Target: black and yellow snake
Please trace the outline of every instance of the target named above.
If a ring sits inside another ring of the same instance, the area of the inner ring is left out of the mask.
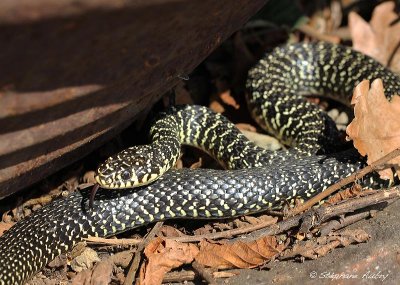
[[[317,155],[317,151],[323,153],[335,145],[337,132],[331,119],[317,107],[302,98],[302,94],[323,94],[347,103],[355,85],[364,79],[382,78],[389,99],[395,94],[400,94],[400,78],[372,59],[346,47],[322,43],[288,45],[277,48],[250,70],[247,84],[249,109],[257,122],[284,142],[296,146],[293,150],[274,152],[263,150],[247,140],[228,120],[204,107],[192,106],[175,107],[165,113],[156,121],[151,130],[152,144],[141,148],[128,149],[112,157],[99,167],[97,182],[103,186],[97,193],[92,207],[88,206],[89,194],[85,191],[78,191],[63,199],[56,200],[15,225],[0,238],[0,284],[22,284],[55,257],[71,249],[73,245],[88,236],[108,236],[157,221],[175,218],[217,218],[238,216],[278,207],[297,198],[305,200],[359,168],[364,163],[354,151]],[[181,143],[190,144],[204,149],[230,170],[190,169],[169,170],[178,155]],[[136,188],[128,188],[137,184],[143,185]],[[127,188],[112,190],[105,188]]]

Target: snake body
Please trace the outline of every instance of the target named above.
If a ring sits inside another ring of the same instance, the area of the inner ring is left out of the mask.
[[[139,160],[133,160],[134,153],[132,149],[121,152],[100,166],[97,180],[105,188],[127,188],[122,190],[99,189],[92,207],[88,206],[89,194],[83,191],[74,193],[64,199],[59,199],[36,211],[32,215],[15,225],[0,238],[0,284],[21,284],[56,256],[69,250],[86,236],[108,236],[157,221],[175,218],[211,218],[232,217],[280,207],[287,202],[291,203],[297,198],[305,200],[363,166],[363,162],[353,150],[334,154],[314,155],[317,151],[333,144],[335,139],[325,137],[336,134],[333,123],[322,111],[301,97],[302,93],[327,94],[341,101],[347,101],[355,85],[364,79],[382,78],[389,100],[395,93],[400,94],[400,79],[372,59],[348,48],[324,43],[311,44],[296,44],[277,48],[258,63],[249,73],[247,98],[252,115],[267,130],[273,133],[284,142],[297,146],[293,151],[270,152],[257,147],[237,131],[227,119],[203,107],[197,106],[183,106],[167,112],[156,122],[151,131],[153,144],[145,147],[149,151],[139,151]],[[179,151],[180,143],[195,145],[206,150],[230,170],[188,169],[168,170]],[[157,166],[150,166],[145,156],[150,156]],[[128,188],[137,181],[143,185],[136,188]],[[365,182],[379,183],[369,180]]]

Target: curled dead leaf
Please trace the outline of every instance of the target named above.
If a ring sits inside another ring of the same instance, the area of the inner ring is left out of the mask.
[[[394,150],[400,147],[400,96],[394,96],[390,102],[385,98],[382,80],[378,79],[373,81],[370,89],[368,80],[363,81],[357,85],[353,93],[352,104],[354,104],[354,113],[355,117],[346,130],[349,140],[353,140],[354,145],[362,156],[368,155],[367,163],[370,164],[375,161]],[[388,168],[383,170],[379,171],[381,178],[393,180],[393,175],[390,167],[394,168],[399,176],[400,174],[400,158],[398,157],[388,162]]]
[[[144,252],[147,258],[147,262],[141,266],[139,280],[138,284],[145,285],[152,285],[161,284],[165,274],[172,269],[180,266],[183,264],[191,263],[200,250],[195,245],[191,244],[180,243],[172,240],[165,240],[161,238],[156,238],[149,243]]]
[[[285,246],[284,244],[279,244],[274,236],[266,236],[255,241],[247,242],[238,241],[233,243],[212,243],[204,240],[200,242],[200,251],[195,260],[206,266],[220,269],[237,268],[253,268],[262,265],[278,255],[284,250]]]

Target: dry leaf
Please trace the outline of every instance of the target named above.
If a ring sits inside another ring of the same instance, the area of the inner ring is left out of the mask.
[[[109,258],[114,265],[119,266],[123,268],[127,268],[132,260],[133,255],[135,250],[127,250],[125,251],[119,252],[109,257]]]
[[[111,284],[111,280],[113,268],[113,263],[108,259],[100,262],[91,270],[86,270],[79,272],[71,281],[71,285],[106,285]]]
[[[337,247],[342,246],[344,247],[350,245],[348,244],[366,242],[370,237],[364,230],[358,229],[353,230],[346,230],[335,233],[329,236],[318,237],[317,239],[313,240],[309,240],[304,242],[300,242],[296,244],[292,248],[285,251],[280,259],[286,259],[291,258],[296,256],[300,256],[311,259],[316,259],[319,257],[324,256],[332,250]]]
[[[156,238],[150,242],[148,246],[145,248],[144,253],[147,258],[147,262],[141,267],[138,285],[152,285],[161,284],[165,274],[172,269],[180,266],[183,264],[191,263],[200,250],[194,245],[181,243],[171,240],[165,240],[161,238]]]
[[[83,270],[85,271],[81,271],[80,273],[73,277],[73,278],[71,281],[71,285],[90,285],[90,279],[92,274],[91,270]]]
[[[375,7],[370,23],[368,23],[355,12],[350,12],[349,17],[349,26],[353,42],[353,47],[354,49],[370,56],[391,69],[396,72],[400,72],[400,48],[396,52],[395,50],[400,41],[400,22],[397,23],[391,26],[390,24],[397,19],[398,16],[394,10],[395,6],[395,2],[385,2]],[[393,51],[397,54],[392,55]]]
[[[278,255],[285,248],[285,244],[278,244],[276,238],[272,236],[266,236],[255,241],[244,243],[246,242],[239,241],[232,243],[211,243],[207,241],[200,241],[200,251],[195,260],[206,266],[220,269],[237,268],[254,268],[267,262]]]
[[[231,222],[225,223],[220,222],[216,222],[212,224],[215,232],[215,230],[222,231],[231,230],[232,228],[232,224]]]
[[[95,262],[99,262],[100,258],[98,257],[97,252],[90,248],[86,248],[82,253],[82,254],[73,259],[70,264],[72,269],[76,272],[80,272],[84,270],[89,269],[92,267]]]
[[[113,262],[108,258],[96,264],[92,271],[93,272],[91,278],[91,284],[95,285],[99,285],[103,284],[106,285],[111,283],[111,279],[114,266]]]
[[[214,229],[210,224],[205,224],[204,226],[199,228],[194,231],[194,235],[202,235],[211,233],[215,230]]]
[[[62,254],[62,255],[57,256],[57,257],[47,264],[47,267],[52,268],[59,268],[67,266],[68,262],[68,260],[67,256]]]
[[[352,104],[354,104],[354,113],[355,117],[346,130],[349,139],[353,140],[354,145],[362,156],[368,155],[368,164],[372,163],[400,146],[400,96],[394,96],[390,103],[384,95],[382,80],[378,79],[372,82],[370,90],[368,80],[363,81],[357,85],[353,93]],[[379,171],[381,178],[393,180],[393,175],[391,169],[390,168]],[[396,169],[398,175],[400,175],[399,157],[388,162]]]
[[[335,204],[341,201],[351,198],[357,197],[363,191],[362,187],[358,184],[353,184],[352,187],[339,191],[341,192],[336,193],[328,198],[323,205],[323,206],[327,206],[330,204]]]
[[[160,230],[159,233],[164,237],[170,237],[168,238],[176,237],[180,237],[186,235],[174,227],[166,225],[163,225]]]

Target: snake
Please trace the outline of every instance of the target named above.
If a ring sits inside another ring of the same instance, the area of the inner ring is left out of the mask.
[[[365,165],[365,160],[353,149],[336,152],[329,151],[337,145],[338,133],[334,123],[324,111],[305,99],[303,95],[317,95],[326,96],[348,105],[354,87],[364,79],[382,79],[388,101],[400,92],[400,78],[373,59],[348,47],[321,42],[289,44],[277,47],[257,62],[248,73],[246,97],[250,113],[259,125],[291,148],[278,151],[271,151],[260,148],[246,138],[229,120],[205,107],[196,105],[174,106],[163,112],[155,121],[150,130],[150,144],[126,149],[112,156],[99,166],[95,180],[100,186],[90,207],[90,192],[82,190],[76,191],[64,198],[57,199],[35,211],[29,216],[18,222],[0,237],[0,284],[23,284],[50,261],[59,255],[70,251],[75,244],[90,236],[106,237],[155,222],[173,219],[215,219],[241,216],[271,209],[278,209],[299,200],[305,201]],[[220,162],[224,169],[173,169],[174,165],[179,156],[182,143],[203,149]],[[367,185],[383,185],[377,178],[371,176],[361,181]]]

